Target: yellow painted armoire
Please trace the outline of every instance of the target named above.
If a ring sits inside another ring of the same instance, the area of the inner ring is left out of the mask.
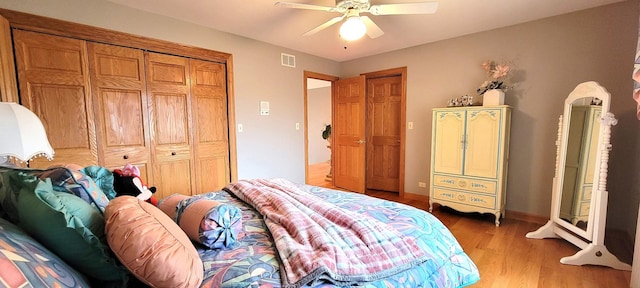
[[[438,108],[433,110],[430,192],[429,202],[431,212],[434,203],[449,207],[462,212],[494,213],[496,217],[495,224],[499,226],[501,216],[505,213],[507,175],[509,148],[509,138],[511,111],[509,106],[474,106],[468,107]]]

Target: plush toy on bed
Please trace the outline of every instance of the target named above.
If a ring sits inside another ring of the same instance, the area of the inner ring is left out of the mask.
[[[113,187],[116,193],[116,196],[129,195],[148,202],[156,206],[158,205],[158,201],[153,195],[156,191],[156,187],[147,187],[140,177],[140,171],[135,165],[128,164],[122,169],[115,169],[113,172],[114,179],[113,183]]]

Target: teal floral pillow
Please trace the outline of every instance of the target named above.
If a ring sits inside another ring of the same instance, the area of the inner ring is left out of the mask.
[[[97,184],[109,200],[111,200],[116,197],[116,193],[113,187],[114,178],[112,172],[106,168],[101,166],[88,166],[79,170],[79,171],[88,176]]]
[[[0,268],[0,282],[11,287],[90,287],[84,276],[69,266],[58,257],[32,238],[22,230],[13,224],[4,219],[0,218]]]
[[[11,171],[2,174],[3,187],[0,187],[0,204],[12,221],[74,268],[88,276],[101,281],[118,282],[126,283],[128,276],[128,272],[125,267],[120,264],[109,248],[104,232],[104,217],[99,211],[82,199],[70,193],[54,191],[50,178],[42,180],[21,171]]]
[[[33,176],[42,180],[49,178],[55,191],[74,194],[93,206],[102,214],[109,201],[107,197],[93,179],[82,172],[82,168],[76,169],[68,167],[56,167],[42,170],[38,169],[25,169],[4,167],[0,167],[0,178],[6,178],[4,175],[11,172],[19,172],[25,175]],[[5,182],[12,186],[3,188],[19,190],[22,182],[9,183],[7,179]],[[0,194],[2,194],[3,185],[0,184]]]

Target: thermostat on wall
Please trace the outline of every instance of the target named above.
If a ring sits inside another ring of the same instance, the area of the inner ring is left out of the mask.
[[[269,114],[269,102],[267,101],[260,101],[260,115],[268,116]]]

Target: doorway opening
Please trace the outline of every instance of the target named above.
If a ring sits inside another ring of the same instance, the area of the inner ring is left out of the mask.
[[[330,133],[326,132],[331,127],[332,119],[332,100],[333,83],[339,77],[304,71],[304,115],[305,159],[305,178],[306,184],[322,187],[334,188],[331,172],[331,150]]]

